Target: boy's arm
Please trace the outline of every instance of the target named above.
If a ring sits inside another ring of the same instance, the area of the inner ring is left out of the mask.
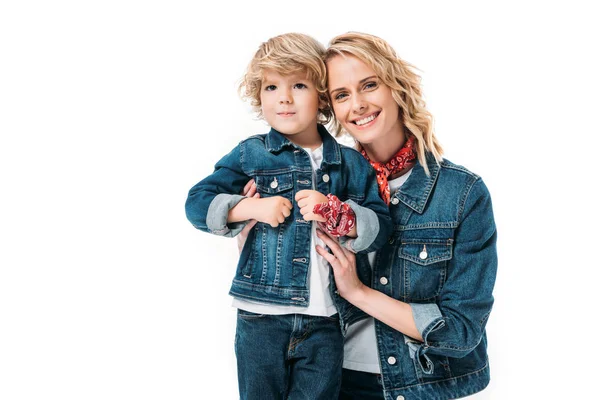
[[[348,193],[365,193],[364,199],[360,204],[352,200],[345,201],[352,209],[356,216],[356,234],[355,238],[347,236],[339,238],[340,244],[350,250],[356,253],[368,253],[379,249],[384,246],[392,232],[393,227],[388,207],[379,195],[375,172],[362,156],[358,155],[359,158],[350,158],[349,162],[354,164],[355,170],[348,173],[356,173],[356,169],[364,169],[367,173],[366,179],[349,179],[348,186]]]
[[[291,215],[291,211],[293,207],[292,203],[287,199],[281,196],[274,196],[265,198],[245,198],[232,208],[228,212],[227,222],[232,223],[254,219],[260,222],[266,223],[270,225],[274,228],[285,221],[285,218]]]
[[[241,231],[247,221],[232,221],[228,223],[229,212],[245,197],[238,194],[251,177],[244,173],[240,161],[241,144],[234,148],[231,152],[218,161],[212,174],[207,177],[190,189],[185,206],[186,216],[193,226],[200,230],[218,235],[232,237]]]
[[[295,199],[297,202],[300,209],[300,212],[305,220],[310,221],[324,222],[327,220],[320,215],[313,212],[315,205],[329,202],[328,198],[321,193],[315,190],[301,190],[296,194]],[[353,228],[345,235],[352,238],[356,238],[357,234],[356,223]]]

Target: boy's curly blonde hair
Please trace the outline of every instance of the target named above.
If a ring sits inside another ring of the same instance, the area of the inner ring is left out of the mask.
[[[391,89],[393,97],[400,108],[400,117],[406,129],[416,138],[418,159],[429,176],[429,172],[426,161],[426,152],[430,152],[439,164],[442,159],[443,150],[434,133],[433,126],[433,117],[426,107],[425,102],[422,96],[420,76],[414,72],[415,67],[399,58],[392,47],[384,40],[376,36],[357,32],[348,32],[332,39],[324,57],[325,62],[336,56],[352,55],[365,63],[374,70],[378,78]],[[334,118],[333,125],[333,131],[336,136],[342,132],[342,125]]]
[[[244,100],[248,100],[258,116],[262,118],[261,103],[260,95],[264,70],[274,71],[282,75],[287,75],[298,72],[306,72],[309,80],[314,84],[319,95],[319,111],[318,122],[325,125],[332,119],[332,113],[328,100],[327,89],[326,70],[323,58],[325,51],[324,46],[308,35],[297,33],[287,33],[272,38],[261,44],[248,66],[245,74],[242,78],[237,91]]]

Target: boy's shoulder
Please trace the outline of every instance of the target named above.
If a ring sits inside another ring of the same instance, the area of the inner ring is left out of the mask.
[[[259,144],[264,143],[267,135],[266,133],[262,134],[256,134],[248,137],[240,141],[240,145],[243,144],[252,144],[254,143]]]
[[[338,143],[342,157],[342,163],[349,163],[371,168],[369,163],[364,157],[357,149],[338,142]]]

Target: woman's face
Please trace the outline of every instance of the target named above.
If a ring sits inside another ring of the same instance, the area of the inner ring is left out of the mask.
[[[365,63],[354,56],[349,55],[339,56],[332,57],[327,63],[328,77],[328,88],[336,118],[347,132],[359,142],[364,145],[374,145],[386,143],[390,145],[403,140],[403,134],[402,123],[399,117],[399,107],[392,95],[391,89],[379,80],[374,70]]]

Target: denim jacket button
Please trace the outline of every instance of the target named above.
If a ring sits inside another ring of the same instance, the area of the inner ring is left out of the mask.
[[[328,181],[329,183],[330,178],[328,174],[324,174],[322,177],[322,180],[327,183]]]
[[[273,189],[277,188],[278,184],[277,180],[275,177],[274,180],[270,183],[270,187]]]
[[[396,397],[396,400],[404,400],[405,399],[404,396],[400,395]]]
[[[391,365],[397,364],[396,363],[396,358],[392,356],[390,356],[387,360],[387,362]]]
[[[426,247],[424,244],[423,249],[420,253],[419,256],[420,259],[425,260],[428,256],[427,249],[426,251]]]
[[[385,277],[381,277],[380,279],[380,283],[383,285],[387,285],[388,281],[389,280]]]
[[[391,201],[391,202],[393,205],[397,205],[399,202],[398,198],[393,198]]]

